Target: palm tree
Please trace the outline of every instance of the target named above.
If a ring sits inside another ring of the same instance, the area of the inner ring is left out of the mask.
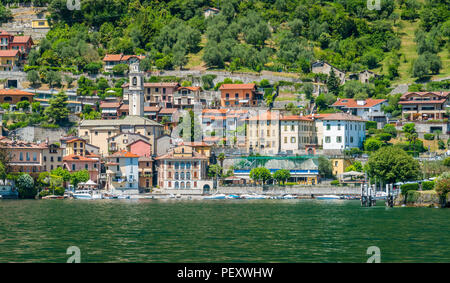
[[[223,169],[223,162],[225,158],[225,154],[224,153],[220,153],[217,158],[219,160],[220,164],[220,165]]]

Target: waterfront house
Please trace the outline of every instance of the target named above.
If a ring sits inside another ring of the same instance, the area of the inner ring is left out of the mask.
[[[281,125],[280,126],[280,146],[281,152],[289,154],[313,154],[315,146],[311,146],[317,144],[317,136],[315,132],[315,125],[313,119],[305,117],[298,115],[290,115],[288,116],[282,116],[280,120]]]
[[[138,158],[139,166],[138,168],[139,172],[139,188],[142,188],[147,189],[152,187],[153,183],[153,159],[150,157],[142,156]]]
[[[178,146],[168,153],[161,156],[156,157],[158,177],[158,187],[164,189],[179,189],[209,191],[212,186],[212,181],[207,180],[207,169],[208,157],[201,154],[194,150],[191,146]]]
[[[360,117],[344,113],[334,113],[322,118],[323,136],[323,149],[325,154],[341,154],[346,149],[357,148],[361,148],[365,139],[365,120]]]
[[[76,155],[85,156],[86,139],[85,141],[84,139],[77,137],[72,137],[74,138],[66,139],[61,139],[64,145],[64,156],[72,155]]]
[[[63,157],[63,168],[66,169],[71,173],[76,172],[82,170],[87,170],[89,173],[90,180],[92,180],[98,184],[99,183],[100,171],[101,167],[100,164],[100,160],[99,156],[95,155],[84,155],[86,156],[77,155],[71,154],[73,155],[68,155]]]
[[[263,99],[263,94],[257,91],[256,84],[252,83],[248,84],[222,84],[219,89],[221,93],[221,107],[245,107],[258,106]]]
[[[39,174],[44,171],[43,155],[43,151],[47,146],[44,144],[39,144],[22,141],[16,141],[5,138],[0,140],[0,147],[6,150],[9,155],[10,160],[8,164],[11,173],[26,173],[30,175],[35,178],[37,178]]]
[[[281,116],[279,112],[262,111],[261,113],[253,116],[247,119],[247,150],[251,152],[271,155],[278,154],[280,150],[280,120]]]
[[[113,193],[118,193],[135,194],[139,193],[139,156],[128,151],[122,150],[110,155],[106,157],[106,161],[105,166],[106,166],[107,174],[106,189],[111,191]]]
[[[50,143],[52,144],[46,144],[46,147],[44,147],[42,152],[43,158],[43,171],[50,171],[55,169],[59,167],[63,167],[63,158],[64,150],[59,144],[55,143]]]

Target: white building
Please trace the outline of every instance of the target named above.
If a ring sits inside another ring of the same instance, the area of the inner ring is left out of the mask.
[[[139,162],[138,164],[139,157],[138,155],[125,151],[119,151],[107,157],[106,168],[107,166],[107,190],[109,190],[113,193],[132,194],[139,194]]]
[[[144,116],[144,93],[143,72],[140,71],[139,66],[139,61],[137,60],[130,65],[129,81],[130,79],[129,92],[129,115],[138,116]]]
[[[387,106],[389,102],[385,99],[374,99],[358,100],[345,98],[343,99],[338,99],[332,106],[343,111],[360,117],[365,120],[371,121],[375,121],[381,123],[386,123],[386,115],[382,109],[382,106]],[[385,125],[380,125],[381,127]]]
[[[323,149],[325,154],[337,154],[342,153],[342,150],[354,148],[361,148],[365,139],[365,120],[357,116],[344,113],[334,113],[322,118],[323,136]]]

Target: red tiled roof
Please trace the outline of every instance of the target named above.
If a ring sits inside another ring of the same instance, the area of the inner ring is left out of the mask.
[[[88,162],[98,162],[98,160],[82,156],[78,155],[76,155],[72,154],[72,155],[65,156],[63,159],[63,161],[68,161],[75,162],[79,161]]]
[[[219,89],[219,90],[234,89],[254,89],[256,85],[253,83],[249,84],[222,84]]]
[[[178,88],[180,89],[178,90],[183,89],[187,89],[193,91],[198,91],[202,88],[198,86],[190,86],[182,87],[184,86]]]
[[[157,106],[144,106],[144,111],[147,112],[156,112],[160,111],[161,107]]]
[[[348,108],[369,108],[384,102],[388,100],[384,99],[366,99],[364,105],[358,105],[357,100],[353,99],[349,99],[345,98],[346,99],[340,99],[335,102],[332,106],[344,106]]]
[[[441,92],[437,91],[439,92],[408,92],[404,93],[401,97],[401,99],[406,99],[408,96],[413,95],[420,97],[422,97],[428,95],[433,95],[438,96],[443,98],[447,98],[450,94],[450,92]]]
[[[85,142],[85,140],[81,138],[77,138],[79,137],[75,138],[65,141],[67,142],[65,143],[71,143],[77,141],[81,141]]]
[[[127,104],[122,104],[119,108],[119,110],[126,111],[130,110],[129,109],[129,105]]]
[[[103,61],[121,61],[123,54],[106,54],[104,58],[103,57]]]
[[[118,102],[103,102],[103,100],[100,104],[100,108],[118,108],[120,107],[120,103]]]
[[[247,119],[247,120],[252,121],[259,121],[274,120],[278,120],[282,117],[281,116],[280,114],[276,112],[277,113],[267,111],[257,116],[254,116]]]
[[[14,57],[18,55],[19,51],[19,50],[14,49],[12,50],[0,50],[0,57]]]
[[[193,156],[175,156],[174,154],[174,150],[172,150],[172,151],[164,155],[159,156],[155,158],[155,160],[168,159],[180,159],[184,160],[195,159],[208,159],[208,157],[203,155],[199,153],[194,150],[192,152]]]
[[[173,114],[177,112],[179,110],[175,108],[164,108],[160,110],[159,113],[160,114]]]
[[[227,113],[228,109],[204,109],[203,108],[202,113],[219,113],[223,114]]]
[[[10,36],[12,35],[7,32],[8,31],[1,30],[0,33],[1,36],[6,36],[4,35]]]
[[[288,116],[284,116],[279,120],[290,121],[313,121],[312,119],[304,116],[294,115],[290,115]]]
[[[410,100],[400,101],[397,103],[402,104],[440,104],[445,103],[446,99],[442,99],[438,100]]]
[[[31,37],[29,36],[14,36],[12,43],[26,43],[31,40]]]
[[[122,151],[119,151],[109,156],[110,157],[120,157],[135,158],[139,158],[139,155],[134,154],[130,152],[124,150],[120,150]]]
[[[33,96],[36,94],[28,92],[16,89],[0,89],[0,95],[24,95]]]

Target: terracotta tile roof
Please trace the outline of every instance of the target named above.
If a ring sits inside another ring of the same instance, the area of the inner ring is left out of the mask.
[[[231,90],[248,89],[253,89],[257,86],[253,83],[249,84],[222,84],[219,89],[220,90],[226,90],[230,89]]]
[[[410,96],[422,97],[427,96],[434,96],[432,95],[438,96],[443,98],[447,98],[450,94],[450,92],[405,92],[401,97],[401,99],[405,99]]]
[[[5,35],[9,36],[13,36],[6,31],[2,30],[0,33],[1,36],[5,36]]]
[[[121,61],[123,54],[106,54],[104,58],[103,57],[103,61]]]
[[[446,102],[446,99],[442,99],[438,100],[408,100],[400,101],[397,103],[402,104],[441,104]]]
[[[304,116],[294,115],[290,115],[288,116],[281,116],[283,117],[279,120],[288,121],[312,121],[310,122],[314,121],[310,118]]]
[[[29,36],[14,36],[12,43],[26,43],[31,40],[31,37]]]
[[[194,150],[193,149],[192,156],[176,156],[175,157],[174,152],[172,149],[172,151],[164,155],[159,156],[154,159],[156,160],[171,159],[190,160],[194,159],[203,160],[208,159],[208,157],[199,153]]]
[[[189,86],[183,87],[184,86],[180,87],[179,86],[178,90],[185,89],[187,89],[193,91],[197,91],[201,90],[201,87],[197,86]]]
[[[313,114],[305,115],[304,117],[308,118],[317,119],[322,119],[326,118],[331,115],[333,114],[331,113],[321,114],[315,113]]]
[[[77,141],[81,141],[85,142],[85,140],[81,138],[75,137],[77,138],[73,138],[71,139],[66,141],[66,143],[71,143]]]
[[[48,146],[43,143],[40,144],[23,141],[13,141],[7,138],[5,139],[0,140],[0,146],[3,148],[12,148],[16,149],[20,148],[29,149],[39,149],[48,148],[46,147]]]
[[[170,87],[177,88],[180,86],[179,83],[175,82],[158,82],[156,83],[144,83],[144,88],[157,87]],[[124,83],[121,87],[123,88],[127,88],[129,85],[129,83]]]
[[[178,145],[184,145],[194,147],[207,146],[209,147],[210,145],[202,141],[203,142],[182,142]]]
[[[16,89],[0,89],[0,95],[13,95],[11,96],[18,95],[22,95],[33,96],[36,94],[28,92]]]
[[[144,106],[144,111],[147,112],[159,112],[161,108],[160,106]]]
[[[145,55],[123,55],[123,58],[122,56],[121,61],[126,61],[131,58],[136,58],[140,60],[144,59],[145,57]]]
[[[228,110],[229,109],[204,109],[203,108],[202,113],[211,113],[222,114],[226,114]]]
[[[98,162],[98,160],[87,157],[71,154],[73,155],[70,155],[63,157],[63,161],[78,162],[76,161],[85,162]]]
[[[118,102],[103,102],[103,100],[100,104],[100,108],[119,108],[121,104]]]
[[[13,49],[15,50],[0,50],[0,57],[14,57],[18,55],[19,51],[20,50]]]
[[[160,110],[159,113],[160,114],[173,114],[177,112],[179,110],[175,108],[164,108]]]
[[[280,113],[276,112],[271,112],[267,111],[263,113],[262,113],[259,115],[248,118],[247,120],[252,121],[260,121],[275,120],[279,120],[281,117]]]
[[[122,151],[119,151],[109,156],[110,157],[120,157],[135,158],[139,158],[139,155],[137,155],[133,153],[123,150],[120,150]]]
[[[126,111],[130,110],[129,109],[129,105],[127,104],[122,104],[119,108],[119,110]]]
[[[331,114],[326,117],[322,118],[324,120],[333,120],[358,121],[362,121],[360,122],[366,121],[360,117],[345,113],[335,113]]]
[[[369,108],[375,106],[379,104],[388,101],[385,99],[366,99],[364,105],[358,105],[358,100],[353,99],[349,99],[345,98],[346,99],[340,99],[335,102],[332,106],[343,106],[347,108]]]

